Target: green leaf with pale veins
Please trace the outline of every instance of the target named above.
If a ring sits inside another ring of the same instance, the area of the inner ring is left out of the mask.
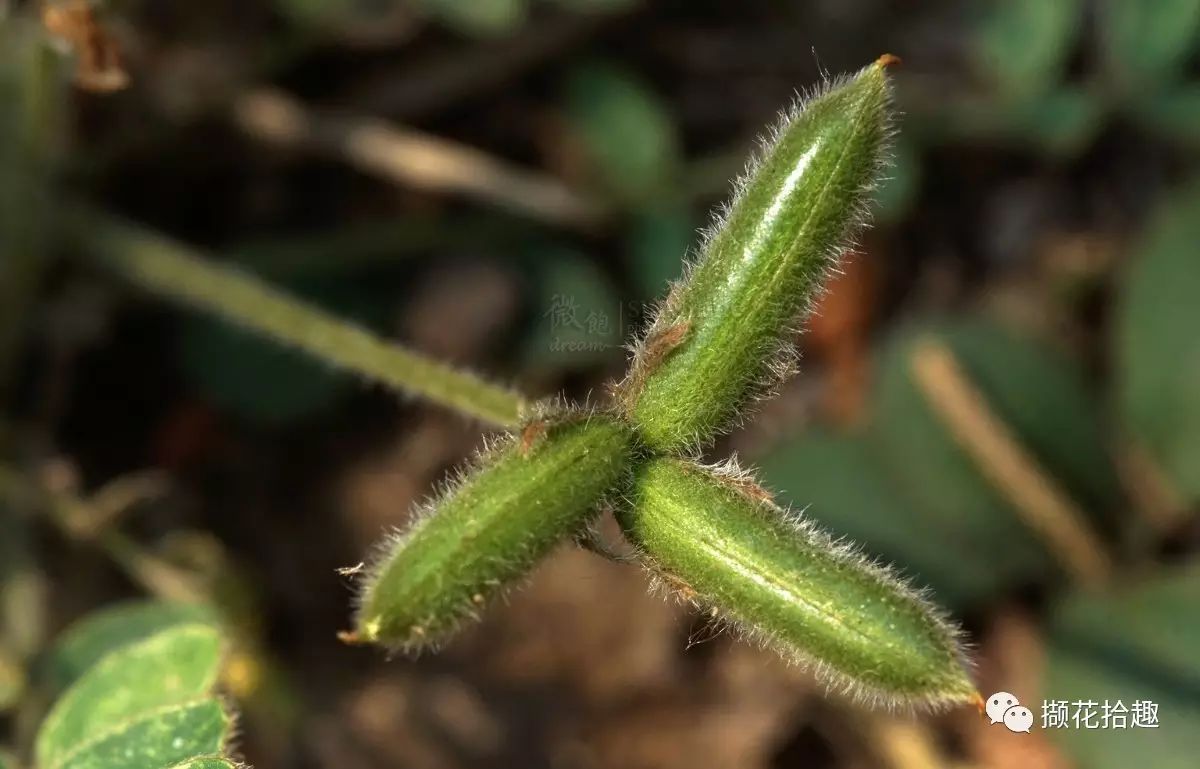
[[[35,752],[39,769],[56,769],[67,765],[67,759],[82,755],[87,745],[103,751],[112,745],[104,735],[123,736],[122,749],[137,752],[143,749],[136,739],[158,737],[172,723],[183,729],[178,736],[184,745],[218,734],[215,747],[178,754],[171,762],[218,750],[225,726],[217,731],[211,713],[214,708],[222,725],[227,721],[217,701],[209,697],[217,679],[221,656],[221,638],[216,630],[206,624],[176,626],[111,653],[90,669],[55,703],[36,737]]]
[[[48,684],[56,690],[65,688],[106,655],[123,646],[143,639],[174,626],[199,623],[217,626],[217,617],[212,607],[202,604],[179,603],[151,600],[138,600],[115,604],[92,613],[69,627],[58,639],[46,660],[44,672]]]
[[[227,759],[213,756],[204,756],[185,761],[169,768],[172,769],[238,769],[239,765]]]
[[[223,749],[231,724],[230,718],[217,699],[210,698],[188,703],[168,706],[148,713],[144,716],[117,723],[80,744],[51,764],[44,765],[44,769],[164,769],[196,756],[217,753]]]

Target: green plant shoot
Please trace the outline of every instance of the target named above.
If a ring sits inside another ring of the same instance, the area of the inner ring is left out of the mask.
[[[410,529],[387,542],[379,562],[369,569],[357,618],[357,640],[410,650],[430,645],[444,639],[463,619],[478,614],[489,597],[506,583],[525,574],[553,545],[582,529],[604,495],[614,489],[629,471],[634,443],[629,427],[604,415],[572,416],[549,426],[537,423],[482,456],[478,468],[451,486]]]
[[[676,451],[707,442],[743,415],[748,400],[766,394],[793,368],[791,338],[796,322],[864,219],[868,198],[886,154],[890,133],[890,89],[885,69],[894,58],[886,55],[848,80],[836,82],[791,110],[771,134],[760,157],[751,162],[730,203],[701,246],[699,260],[673,288],[639,347],[630,374],[618,388],[618,399],[649,447],[661,452]]]
[[[887,67],[895,58],[886,55],[850,78],[835,81],[787,112],[736,188],[732,201],[704,240],[698,260],[670,293],[637,349],[630,372],[615,389],[612,411],[564,411],[536,418],[495,446],[415,517],[415,523],[387,540],[364,574],[354,628],[344,639],[410,651],[437,645],[506,585],[522,577],[559,542],[581,533],[607,499],[619,501],[618,519],[652,572],[687,598],[724,616],[789,659],[809,662],[830,684],[878,704],[931,705],[977,700],[956,631],[931,605],[890,572],[783,511],[747,476],[703,468],[684,457],[744,416],[754,399],[765,396],[793,368],[792,332],[827,275],[864,221],[869,197],[889,148],[891,105]],[[534,409],[513,393],[399,349],[239,274],[185,254],[179,247],[84,212],[81,242],[134,281],[177,301],[207,309],[321,358],[503,426],[517,425]]]
[[[686,599],[716,611],[787,658],[806,663],[831,686],[873,703],[923,705],[974,700],[978,695],[966,672],[956,631],[922,597],[885,568],[871,562],[850,547],[836,542],[807,522],[778,508],[749,476],[732,471],[709,469],[678,458],[657,458],[638,469],[629,503],[617,514],[627,535],[641,550],[650,569]]]

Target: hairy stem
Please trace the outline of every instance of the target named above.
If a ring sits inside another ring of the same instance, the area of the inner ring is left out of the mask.
[[[305,352],[322,361],[410,395],[422,397],[456,411],[499,426],[511,426],[520,422],[528,404],[516,393],[392,343],[360,327],[269,286],[252,275],[218,264],[163,236],[96,212],[76,211],[69,229],[80,247],[139,286],[165,298],[215,314],[224,319]]]

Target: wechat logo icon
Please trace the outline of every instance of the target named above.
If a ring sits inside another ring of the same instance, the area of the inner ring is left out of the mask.
[[[990,720],[990,724],[1003,723],[1006,728],[1015,733],[1020,732],[1029,733],[1033,723],[1033,716],[1031,711],[1020,704],[1016,696],[1007,692],[997,692],[989,697],[984,708]]]

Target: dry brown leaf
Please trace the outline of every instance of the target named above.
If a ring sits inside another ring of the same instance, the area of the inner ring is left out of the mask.
[[[99,21],[89,0],[60,0],[45,3],[42,8],[42,24],[48,32],[72,50],[77,58],[75,80],[79,87],[92,92],[107,93],[123,89],[129,84],[129,76],[123,65],[119,46],[108,28]]]

